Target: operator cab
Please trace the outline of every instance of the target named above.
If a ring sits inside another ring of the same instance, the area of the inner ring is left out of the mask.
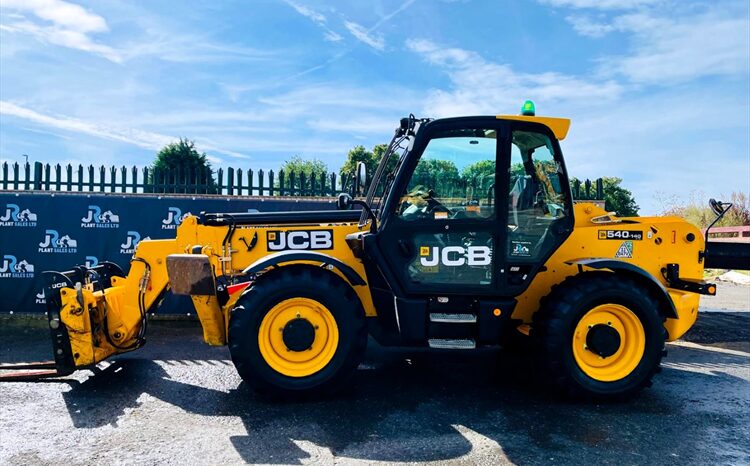
[[[397,295],[418,295],[439,293],[447,284],[463,286],[453,289],[455,293],[500,296],[516,296],[522,292],[546,260],[567,237],[573,229],[573,205],[567,174],[558,142],[567,132],[568,120],[523,115],[466,117],[431,120],[411,117],[403,119],[373,178],[365,203],[374,214],[369,250],[381,270],[395,278]]]

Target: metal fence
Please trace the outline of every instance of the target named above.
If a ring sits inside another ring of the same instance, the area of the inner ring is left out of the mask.
[[[148,167],[82,166],[44,164],[40,162],[23,164],[3,162],[0,168],[0,190],[8,190],[119,193],[135,194],[139,193],[204,194],[250,196],[308,196],[323,197],[334,196],[341,192],[358,192],[357,177],[344,174],[328,173],[315,173],[311,175],[280,170],[278,172],[237,168],[196,170],[161,170]],[[574,181],[571,186],[574,200],[604,200],[602,178],[596,180]]]
[[[0,190],[65,191],[69,192],[138,193],[205,194],[260,196],[333,196],[342,191],[357,191],[356,177],[333,173],[315,173],[311,175],[280,170],[278,172],[237,168],[196,170],[185,170],[179,169],[161,170],[148,167],[82,166],[43,164],[39,162],[21,164],[4,162],[0,167]]]

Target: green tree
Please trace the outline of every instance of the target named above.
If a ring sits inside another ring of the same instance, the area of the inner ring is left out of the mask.
[[[341,168],[341,174],[344,176],[350,176],[356,173],[356,167],[358,162],[362,162],[365,163],[368,180],[372,177],[374,173],[381,156],[385,149],[381,149],[379,145],[374,148],[372,152],[367,150],[363,145],[356,146],[348,152],[346,161]],[[375,156],[376,149],[380,156]]]
[[[496,165],[494,160],[483,160],[467,166],[461,171],[461,176],[467,180],[471,180],[475,179],[478,180],[493,179],[495,173]]]
[[[636,203],[631,191],[620,186],[622,179],[615,177],[602,177],[605,202],[605,209],[608,211],[614,211],[619,216],[627,217],[628,216],[638,216],[639,207]]]
[[[432,187],[441,197],[449,197],[453,195],[452,190],[458,185],[459,173],[457,168],[452,161],[433,159],[421,159],[415,169],[410,185],[418,190],[422,190],[426,187]]]
[[[320,160],[315,158],[309,159],[304,159],[298,155],[296,155],[285,161],[281,168],[285,172],[285,176],[289,177],[290,173],[294,172],[296,178],[303,172],[308,179],[312,173],[319,177],[321,173],[327,173],[328,169],[327,164]]]
[[[199,185],[206,186],[214,186],[215,182],[210,164],[205,153],[200,153],[195,147],[194,142],[184,138],[180,138],[178,142],[174,142],[167,145],[158,152],[152,168],[163,173],[169,173],[171,177],[177,176],[177,184],[194,183],[196,179],[196,174],[199,173],[198,181]],[[153,183],[153,171],[150,179]]]

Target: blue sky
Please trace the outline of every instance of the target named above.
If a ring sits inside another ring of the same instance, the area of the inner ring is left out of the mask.
[[[435,0],[379,1],[257,0],[244,2],[0,0],[0,160],[22,161],[21,153],[43,162],[148,165],[160,146],[182,136],[194,139],[217,166],[275,169],[292,154],[319,158],[338,170],[351,146],[387,142],[398,119],[409,113],[433,117],[517,112],[525,99],[534,99],[539,114],[570,117],[574,121],[563,147],[570,173],[579,177],[620,176],[634,193],[643,213],[656,213],[677,198],[727,196],[732,191],[750,192],[750,8],[746,0],[693,2],[670,0],[553,0],[525,1]]]

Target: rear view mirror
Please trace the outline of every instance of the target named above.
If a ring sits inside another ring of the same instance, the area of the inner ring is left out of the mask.
[[[362,161],[358,162],[356,167],[357,187],[357,195],[361,195],[364,192],[366,184],[366,176],[367,178],[366,170],[366,166]]]

